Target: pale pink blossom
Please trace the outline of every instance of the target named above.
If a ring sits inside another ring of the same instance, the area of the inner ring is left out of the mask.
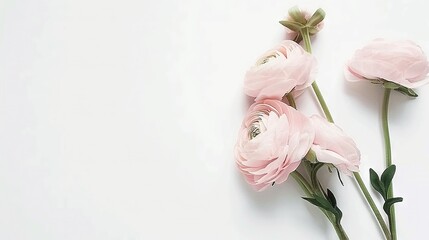
[[[277,100],[264,100],[251,105],[243,122],[235,149],[235,156],[237,165],[239,169],[244,176],[246,181],[260,192],[275,183],[279,184],[285,181],[291,172],[295,171],[298,166],[311,147],[314,137],[314,130],[308,118],[296,110],[282,102]]]
[[[351,175],[354,172],[359,171],[360,157],[360,152],[352,138],[348,136],[336,125],[319,116],[313,115],[310,118],[315,131],[315,136],[313,144],[311,148],[315,153],[318,161],[320,162],[333,164],[339,171],[347,175]]]
[[[308,53],[298,44],[287,39],[275,48],[267,52],[259,58],[256,64],[247,71],[244,82],[244,90],[245,94],[256,98],[255,101],[266,99],[274,99],[281,100],[284,95],[294,90],[298,93],[302,92],[306,88],[314,81],[314,77],[316,66],[316,61],[314,57]]]
[[[429,71],[429,64],[426,56],[420,47],[413,42],[404,40],[398,41],[392,41],[381,39],[375,39],[363,48],[356,51],[353,57],[349,60],[345,69],[345,75],[347,80],[351,81],[372,80],[384,80],[398,84],[408,88],[417,88],[429,82],[427,75]]]

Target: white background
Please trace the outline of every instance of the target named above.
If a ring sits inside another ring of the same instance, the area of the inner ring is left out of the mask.
[[[329,223],[317,209],[300,199],[303,193],[292,179],[267,191],[256,193],[244,181],[234,166],[233,149],[241,122],[249,102],[242,91],[244,73],[260,55],[283,39],[286,31],[278,22],[297,1],[219,0],[215,1],[79,0],[2,0],[0,4],[0,240],[101,239],[335,239],[336,235]],[[318,83],[338,125],[354,138],[362,153],[361,173],[367,183],[369,166],[382,172],[384,159],[379,110],[381,106],[382,89],[373,85],[345,83],[342,73],[343,65],[356,49],[375,37],[402,38],[412,39],[429,53],[429,39],[426,1],[361,0],[357,1],[321,0],[317,1],[299,1],[300,6],[313,10],[322,6],[327,13],[324,28],[313,42],[313,51],[319,62]],[[400,239],[422,239],[427,232],[427,201],[429,158],[428,121],[429,85],[416,90],[420,95],[415,101],[397,93],[392,94],[390,113],[393,160],[398,166],[394,192],[405,201],[397,205],[398,231]],[[323,183],[334,191],[344,215],[343,224],[351,239],[382,239],[382,234],[352,179],[344,177],[345,187],[340,185],[334,174],[324,173]],[[307,114],[320,114],[311,91],[298,98],[298,106]]]

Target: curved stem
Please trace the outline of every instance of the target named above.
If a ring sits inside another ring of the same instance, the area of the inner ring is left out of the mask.
[[[317,178],[317,173],[319,169],[324,165],[322,164],[315,164],[317,165],[313,168],[311,176],[311,185],[312,183],[314,190],[315,188],[315,192],[322,196],[324,196],[324,194],[322,192],[321,185]]]
[[[389,132],[388,119],[388,108],[391,90],[392,89],[385,88],[382,106],[382,124],[385,147],[386,167],[386,168],[392,165],[391,150],[391,145]],[[390,230],[392,235],[392,239],[395,240],[397,239],[396,228],[395,208],[393,204],[390,209],[389,224],[390,222]],[[390,187],[389,187],[387,195],[388,199],[393,197],[393,183],[391,183]]]
[[[355,172],[354,176],[364,196],[371,208],[387,240],[391,240],[391,235],[387,229],[387,225],[381,216],[379,211],[367,189],[362,181],[362,179],[359,173]],[[327,121],[334,123],[334,121],[327,105],[320,90],[315,80],[312,85],[313,90],[326,117]],[[307,52],[311,53],[311,43],[309,34],[308,30],[304,29],[301,32],[304,42],[304,46]],[[386,110],[386,117],[387,115],[387,108]],[[390,140],[389,142],[389,149],[390,147]],[[386,118],[386,124],[387,122],[387,116]]]

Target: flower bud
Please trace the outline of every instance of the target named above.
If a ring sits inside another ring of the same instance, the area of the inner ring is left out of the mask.
[[[324,10],[320,8],[315,11],[313,15],[311,15],[306,11],[302,11],[296,6],[289,10],[288,15],[284,20],[278,22],[287,28],[287,39],[293,40],[299,43],[302,39],[303,30],[308,31],[309,35],[314,35],[318,33],[323,27],[323,22],[325,15]]]

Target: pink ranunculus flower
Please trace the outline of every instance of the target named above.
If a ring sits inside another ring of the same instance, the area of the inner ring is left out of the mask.
[[[247,182],[254,187],[257,191],[261,191],[275,183],[279,184],[285,181],[291,172],[295,171],[304,157],[308,152],[313,143],[314,135],[314,130],[308,118],[296,110],[282,102],[277,100],[264,100],[251,105],[246,115],[239,133],[239,137],[235,149],[235,156],[237,165]]]
[[[348,62],[346,66],[345,73],[346,79],[350,81],[373,80],[386,80],[403,86],[409,88],[417,88],[429,82],[427,75],[429,71],[429,64],[426,56],[420,47],[413,42],[404,40],[398,41],[392,41],[381,39],[375,39],[363,48],[356,51],[354,55]]]
[[[289,40],[287,40],[282,42],[279,46],[265,53],[252,68],[247,71],[244,82],[244,92],[251,97],[256,97],[255,101],[259,101],[265,99],[274,99],[281,100],[284,95],[294,90],[298,93],[302,92],[306,87],[310,86],[314,79],[316,64],[315,57],[308,53],[298,44]]]
[[[340,172],[350,176],[354,172],[359,171],[360,159],[360,152],[353,140],[343,132],[344,131],[334,124],[319,116],[313,115],[310,118],[315,131],[315,137],[313,145],[311,148],[315,153],[318,161],[320,162],[333,164]]]

